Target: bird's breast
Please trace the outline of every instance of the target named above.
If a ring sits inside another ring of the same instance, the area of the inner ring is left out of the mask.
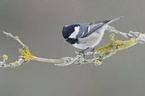
[[[85,49],[89,47],[90,48],[94,48],[98,43],[99,45],[99,43],[101,40],[104,34],[104,32],[107,26],[105,28],[101,28],[95,32],[84,38],[79,38],[78,41],[79,39],[78,43],[73,44],[74,47],[81,49]]]

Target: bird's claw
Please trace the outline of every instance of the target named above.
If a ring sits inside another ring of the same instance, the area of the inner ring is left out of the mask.
[[[87,57],[85,56],[85,52],[83,51],[79,51],[79,54],[83,56],[83,58]]]

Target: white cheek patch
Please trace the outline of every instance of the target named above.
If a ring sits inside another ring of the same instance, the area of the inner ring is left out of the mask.
[[[79,27],[75,27],[75,31],[68,37],[70,38],[76,38],[77,34],[78,35],[80,27],[78,26]]]

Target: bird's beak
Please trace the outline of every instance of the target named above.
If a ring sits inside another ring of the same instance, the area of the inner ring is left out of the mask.
[[[67,40],[69,39],[64,39],[64,44]]]

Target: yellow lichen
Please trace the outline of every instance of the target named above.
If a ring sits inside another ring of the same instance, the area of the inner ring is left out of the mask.
[[[18,62],[16,60],[15,62],[11,62],[11,64],[18,64]]]
[[[10,35],[12,33],[7,33],[7,35]]]
[[[24,55],[25,50],[21,49],[19,49],[19,52],[22,54],[20,55]]]
[[[110,33],[110,43],[104,46],[105,47],[101,47],[98,49],[94,51],[98,53],[103,53],[107,51],[109,51],[115,48],[113,47],[115,46],[113,46],[115,42],[115,38],[113,37],[116,36],[112,33],[111,35]]]
[[[97,65],[101,65],[103,63],[99,60],[95,60],[94,64],[95,63]]]
[[[116,35],[112,34],[110,36],[110,43],[104,46],[105,47],[100,47],[99,49],[95,50],[95,52],[103,54],[103,53],[108,52],[111,50],[116,52],[116,50],[126,49],[127,48],[131,46],[133,46],[134,42],[135,44],[135,39],[133,39],[126,41],[117,40],[116,42],[114,36]]]
[[[106,45],[103,47],[98,48],[100,49],[95,50],[95,52],[100,53],[104,53],[105,51],[109,51],[115,47],[111,45],[113,44],[110,43]]]
[[[124,41],[125,44],[130,45],[134,44],[135,40],[136,39],[130,39],[132,40]]]
[[[8,59],[8,56],[6,55],[1,56],[5,59]]]
[[[28,48],[26,50],[20,49],[19,50],[19,51],[23,57],[25,61],[31,60],[36,58],[36,56],[32,56]]]
[[[15,38],[18,38],[18,36],[15,36]]]
[[[102,62],[98,60],[97,61],[98,64],[102,64]]]
[[[119,45],[123,44],[122,43],[122,41],[120,40],[116,40],[118,41],[114,41]]]
[[[16,62],[12,62],[10,63],[12,67],[16,67],[18,63],[18,61],[14,61]]]

